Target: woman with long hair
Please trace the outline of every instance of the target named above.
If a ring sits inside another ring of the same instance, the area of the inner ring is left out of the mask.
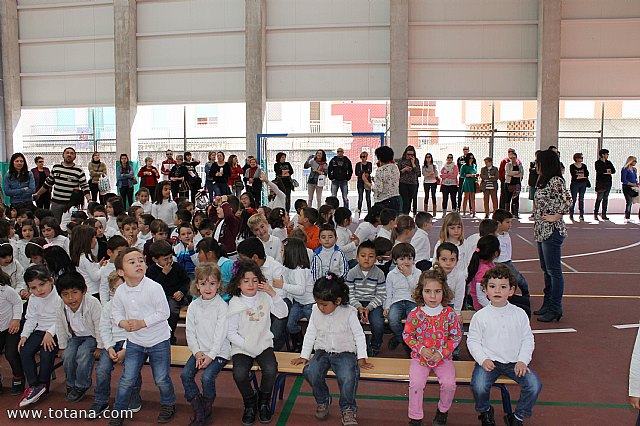
[[[135,179],[132,167],[130,163],[128,155],[124,153],[121,153],[119,162],[116,165],[117,187],[124,204],[125,210],[133,203],[133,193],[134,185],[137,183]]]
[[[466,215],[467,205],[469,206],[471,215],[475,217],[476,212],[475,203],[476,183],[479,175],[475,158],[472,153],[467,153],[465,157],[465,163],[460,170],[460,174],[464,179],[462,190],[463,194],[463,200],[461,208],[463,215]]]
[[[285,202],[285,208],[288,213],[291,205],[291,193],[293,189],[293,185],[292,176],[294,172],[291,165],[287,160],[287,154],[283,152],[276,153],[276,162],[274,165],[274,170],[278,179],[279,177],[283,186],[286,199]]]
[[[239,164],[238,157],[234,154],[229,156],[227,162],[230,171],[230,175],[228,180],[228,184],[230,188],[230,193],[234,194],[236,197],[240,197],[244,189],[244,185],[242,182],[242,177],[244,174],[244,170]]]
[[[408,145],[405,149],[399,162],[398,163],[398,167],[400,172],[399,185],[400,194],[402,201],[402,213],[407,214],[411,211],[411,207],[413,202],[413,213],[415,217],[417,210],[418,179],[421,175],[421,173],[419,161],[416,156],[415,148],[411,145]]]
[[[229,193],[228,188],[228,180],[231,174],[231,172],[228,164],[225,160],[225,156],[224,152],[220,151],[216,153],[216,162],[212,163],[209,174],[213,182],[213,187],[212,187],[215,196],[227,195]]]
[[[426,153],[422,168],[422,174],[424,177],[424,189],[425,193],[424,204],[424,211],[428,211],[429,198],[431,195],[433,217],[435,218],[436,214],[436,194],[439,176],[438,170],[431,153]]]
[[[326,154],[324,150],[320,149],[316,151],[315,155],[310,155],[304,164],[304,169],[310,169],[309,177],[307,181],[308,197],[308,206],[312,208],[314,192],[316,195],[318,209],[322,204],[322,194],[324,183],[327,178],[328,168]]]
[[[91,196],[92,201],[97,201],[99,193],[99,182],[101,178],[106,176],[107,170],[106,164],[100,160],[100,153],[94,152],[92,155],[91,160],[87,166],[90,178],[89,185]],[[102,195],[100,195],[100,203],[103,204],[104,202]]]
[[[629,156],[624,166],[621,171],[621,177],[623,192],[625,199],[625,220],[629,220],[630,218],[632,206],[632,201],[634,197],[638,196],[640,188],[640,185],[638,181],[638,173],[636,168],[637,162],[637,158],[634,156]],[[639,219],[640,217],[640,211],[639,213]]]
[[[32,199],[35,192],[35,180],[32,172],[28,168],[26,159],[22,153],[14,153],[10,158],[8,171],[4,174],[3,187],[5,195],[9,196],[10,200],[11,206],[17,210],[20,208],[26,207],[33,210],[33,204]]]

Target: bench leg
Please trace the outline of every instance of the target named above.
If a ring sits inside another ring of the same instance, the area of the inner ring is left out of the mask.
[[[277,403],[278,397],[281,401],[283,398],[285,381],[286,381],[286,373],[278,373],[274,385],[274,390],[272,396],[271,408],[271,412],[274,414]]]
[[[513,413],[512,408],[510,397],[510,394],[506,386],[507,385],[501,384],[494,385],[499,388],[501,392],[502,401],[504,413],[508,415]]]

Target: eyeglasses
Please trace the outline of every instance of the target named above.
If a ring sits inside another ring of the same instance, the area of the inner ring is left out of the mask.
[[[416,155],[412,153],[408,153],[405,155],[413,157],[414,156]]]
[[[447,159],[453,159],[453,156],[447,156]]]
[[[344,153],[344,151],[342,150],[338,150],[337,153]]]
[[[361,155],[360,158],[363,159],[367,158],[367,156],[363,155]]]

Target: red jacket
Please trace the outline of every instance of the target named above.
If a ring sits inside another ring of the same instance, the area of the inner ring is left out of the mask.
[[[230,204],[226,202],[221,205],[221,207],[224,213],[224,218],[222,219],[218,218],[216,209],[212,208],[209,213],[211,222],[216,223],[216,230],[219,223],[224,220],[218,241],[230,257],[236,253],[236,238],[239,233],[242,221],[240,217],[236,216],[232,210]]]
[[[241,180],[240,174],[241,175],[245,174],[243,168],[238,165],[234,167],[230,167],[231,171],[231,174],[228,180],[228,184],[229,186],[233,186],[235,181]]]
[[[140,183],[142,186],[151,187],[156,186],[160,175],[157,169],[153,166],[149,170],[146,166],[141,167],[137,175],[137,176],[141,178]],[[151,172],[151,175],[145,175],[144,172]]]

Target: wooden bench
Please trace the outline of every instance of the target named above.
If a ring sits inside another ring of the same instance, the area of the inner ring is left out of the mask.
[[[179,319],[184,321],[185,319],[186,321],[188,306],[183,306],[180,311],[179,315]]]

